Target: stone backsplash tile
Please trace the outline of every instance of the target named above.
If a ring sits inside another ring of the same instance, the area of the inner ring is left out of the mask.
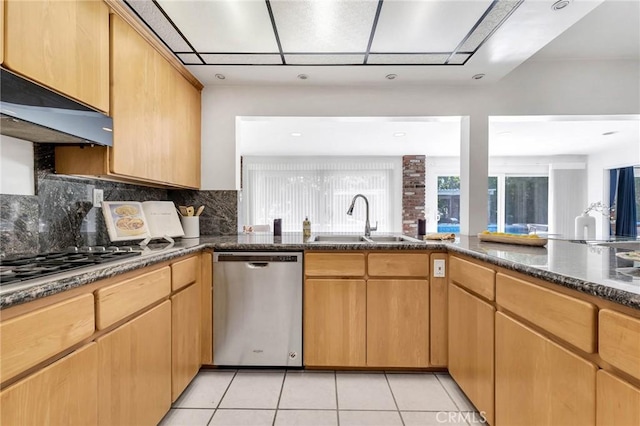
[[[195,206],[196,210],[199,206],[206,206],[200,218],[200,235],[232,235],[237,233],[238,202],[237,191],[200,191],[178,190],[169,190],[169,198],[177,205]]]
[[[39,212],[38,197],[34,196],[0,194],[0,256],[15,254],[30,253],[38,252],[39,243],[38,226],[38,216]]]

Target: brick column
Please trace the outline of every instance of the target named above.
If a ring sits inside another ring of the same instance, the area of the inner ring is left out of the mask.
[[[417,235],[417,219],[424,218],[425,204],[426,163],[424,155],[409,155],[403,157],[403,173],[402,196],[402,211],[403,233],[412,236]]]

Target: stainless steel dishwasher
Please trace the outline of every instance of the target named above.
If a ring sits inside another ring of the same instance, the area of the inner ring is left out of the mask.
[[[213,296],[214,364],[222,366],[302,366],[302,281],[303,277],[302,252],[220,252],[214,254],[214,292]]]

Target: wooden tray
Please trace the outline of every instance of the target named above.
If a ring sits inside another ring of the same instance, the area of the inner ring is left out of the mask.
[[[540,247],[546,245],[549,239],[543,238],[531,238],[514,235],[499,235],[478,233],[478,237],[481,241],[502,243],[511,244],[531,246],[536,246]]]

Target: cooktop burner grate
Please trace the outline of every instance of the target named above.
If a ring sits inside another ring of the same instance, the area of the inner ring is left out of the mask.
[[[63,252],[53,252],[27,256],[11,257],[0,259],[0,285],[19,282],[52,275],[74,269],[111,262],[138,256],[142,253],[141,248],[133,246],[125,247],[72,247]]]

